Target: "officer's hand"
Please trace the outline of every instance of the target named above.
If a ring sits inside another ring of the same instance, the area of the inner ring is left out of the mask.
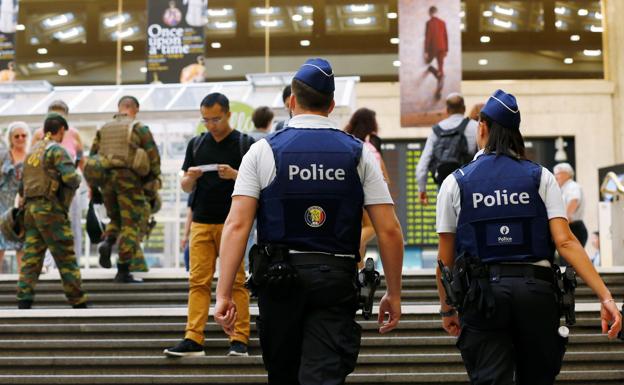
[[[215,309],[214,318],[217,323],[221,325],[224,331],[228,335],[234,335],[234,326],[236,319],[237,312],[236,311],[236,306],[231,299],[217,298]]]
[[[428,205],[429,201],[428,200],[427,193],[425,192],[420,192],[420,200],[421,204],[426,205],[424,206]]]
[[[455,337],[459,336],[460,332],[460,325],[459,318],[457,314],[454,315],[449,317],[444,317],[442,318],[444,330],[452,336],[456,336]]]
[[[602,332],[607,333],[609,339],[616,339],[622,327],[622,316],[616,305],[614,301],[610,301],[605,303],[603,302],[601,306],[601,311],[600,311],[602,323]]]
[[[380,325],[379,332],[382,334],[386,333],[396,328],[399,322],[401,315],[401,302],[400,297],[395,297],[391,296],[386,292],[382,298],[379,306],[378,325]],[[386,313],[388,315],[388,319],[386,322]]]
[[[199,167],[189,167],[187,170],[187,175],[196,180],[202,176],[203,172]]]
[[[180,244],[181,250],[185,250],[186,247],[188,242],[188,237],[186,236],[182,238]]]
[[[235,180],[237,176],[237,170],[234,169],[230,166],[226,164],[219,164],[218,167],[218,174],[221,179],[228,179]]]

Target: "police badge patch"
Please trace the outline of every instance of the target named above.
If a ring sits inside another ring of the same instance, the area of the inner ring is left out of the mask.
[[[319,206],[310,206],[306,211],[305,216],[305,220],[308,226],[315,228],[322,226],[325,222],[326,218],[326,214],[323,208]]]

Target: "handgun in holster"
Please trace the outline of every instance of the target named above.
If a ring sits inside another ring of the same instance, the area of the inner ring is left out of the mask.
[[[570,326],[576,324],[575,305],[575,290],[577,286],[576,273],[573,267],[567,266],[565,272],[562,273],[559,267],[555,265],[555,273],[557,280],[558,293],[560,310],[566,318],[566,324]]]
[[[371,318],[375,292],[379,285],[381,280],[379,272],[375,270],[375,264],[373,258],[367,258],[363,269],[359,271],[357,281],[359,288],[359,308],[361,308],[364,319],[367,320]]]
[[[446,294],[446,303],[450,306],[461,312],[463,309],[464,301],[468,285],[468,280],[467,271],[465,265],[462,261],[458,260],[452,271],[449,267],[445,266],[441,260],[438,260],[438,264],[441,274],[441,282]]]
[[[265,285],[274,297],[285,297],[289,295],[291,290],[296,287],[299,281],[298,272],[289,262],[289,248],[283,245],[271,244],[273,245],[253,245],[249,254],[249,268],[251,274],[245,285],[250,291],[252,296],[257,296],[258,289]]]

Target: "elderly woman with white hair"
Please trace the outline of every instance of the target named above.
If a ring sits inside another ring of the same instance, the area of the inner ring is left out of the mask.
[[[553,172],[558,184],[561,188],[568,221],[571,230],[584,248],[588,238],[588,233],[585,225],[583,221],[584,209],[585,203],[582,188],[577,182],[573,180],[574,174],[574,170],[569,163],[559,163],[553,168]]]
[[[23,169],[23,163],[29,148],[30,138],[30,129],[27,123],[19,121],[10,124],[7,130],[5,141],[8,145],[8,150],[4,155],[0,156],[0,213],[4,212],[10,208],[14,207],[16,198],[21,180]],[[17,243],[6,240],[0,232],[0,272],[3,272],[3,263],[4,255],[6,250],[15,250],[17,259],[18,271],[23,252],[21,243]]]

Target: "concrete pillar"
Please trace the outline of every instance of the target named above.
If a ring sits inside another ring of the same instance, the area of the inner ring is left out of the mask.
[[[624,1],[620,0],[602,0],[604,34],[603,32],[603,53],[605,72],[605,78],[613,83],[615,87],[613,98],[613,138],[615,163],[624,163],[624,23],[622,23],[622,15],[624,15]]]

